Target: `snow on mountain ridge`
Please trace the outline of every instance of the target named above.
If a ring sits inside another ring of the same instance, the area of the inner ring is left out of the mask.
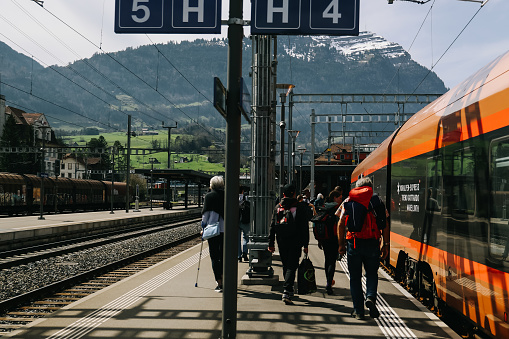
[[[364,57],[366,53],[377,50],[380,54],[390,58],[398,58],[407,55],[407,53],[399,44],[387,41],[382,37],[371,32],[360,32],[359,36],[340,36],[336,37],[326,36],[311,36],[312,41],[309,45],[309,51],[297,51],[296,45],[292,44],[292,46],[285,46],[285,50],[287,54],[295,58],[311,61],[314,59],[313,47],[324,47],[329,46],[337,51],[351,60],[355,60]]]

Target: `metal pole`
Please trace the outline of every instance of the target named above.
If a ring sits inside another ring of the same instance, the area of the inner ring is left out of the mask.
[[[299,187],[299,191],[302,192],[302,166],[303,154],[301,151],[300,156],[300,172]]]
[[[243,17],[243,1],[230,0],[230,8],[228,24],[228,51],[227,84],[228,96],[227,100],[226,155],[225,171],[226,175],[225,206],[238,206],[238,197],[240,166],[241,113],[239,108],[240,98],[240,79],[242,75],[242,61]],[[225,208],[225,221],[223,267],[223,289],[222,338],[235,338],[237,326],[237,292],[238,270],[237,256],[238,246],[238,228],[239,212],[238,208]]]
[[[111,194],[110,198],[111,202],[111,210],[110,214],[114,214],[114,210],[113,212],[114,206],[114,201],[113,203],[114,197],[114,157],[114,149],[112,146],[111,151],[112,159],[111,164],[112,162],[111,177]]]
[[[279,181],[280,185],[279,196],[281,200],[283,196],[283,188],[285,184],[284,163],[285,146],[284,144],[285,136],[284,138],[285,130],[285,109],[284,102],[285,104],[286,93],[280,93],[281,109],[280,132],[280,166]]]
[[[42,138],[41,161],[41,174],[40,172],[41,180],[41,186],[40,207],[40,215],[38,219],[41,220],[45,220],[44,216],[43,215],[44,193],[44,181],[45,161],[44,157],[45,147],[45,132],[43,132]],[[44,127],[41,127],[43,131],[44,131]]]
[[[130,140],[131,136],[131,115],[128,115],[128,130],[127,147],[126,168],[126,187],[127,191],[126,198],[126,213],[129,213],[130,195],[129,179],[130,173],[130,160],[131,144]]]
[[[312,200],[315,196],[315,186],[314,188],[315,182],[314,178],[315,172],[315,163],[314,159],[315,151],[315,111],[313,108],[311,111],[311,167],[310,188],[310,195]]]
[[[162,127],[168,129],[168,161],[167,159],[168,165],[168,169],[172,168],[171,167],[171,152],[170,148],[171,140],[171,129],[173,128],[177,128],[177,122],[175,122],[175,126],[164,126],[164,120],[162,123]]]
[[[150,170],[151,175],[150,192],[150,211],[154,210],[152,208],[152,201],[153,185],[153,159],[151,162],[151,172]]]

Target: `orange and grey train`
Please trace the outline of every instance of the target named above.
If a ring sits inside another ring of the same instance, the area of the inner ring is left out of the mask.
[[[414,115],[388,138],[355,169],[352,175],[352,182],[363,176],[368,176],[373,180],[374,189],[385,201],[390,213],[391,252],[386,264],[393,268],[397,278],[405,282],[416,292],[432,301],[439,307],[443,306],[462,313],[470,324],[497,338],[509,338],[509,93],[509,53],[508,51]]]

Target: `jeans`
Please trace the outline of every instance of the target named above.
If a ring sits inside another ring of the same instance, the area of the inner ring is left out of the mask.
[[[332,281],[334,277],[336,266],[336,262],[338,255],[338,250],[339,246],[338,242],[336,237],[336,239],[332,239],[321,241],[322,248],[324,253],[325,261],[324,265],[327,284],[327,286],[332,286]]]
[[[208,239],[209,251],[210,256],[214,275],[216,281],[222,280],[223,270],[223,249],[224,233],[220,233],[220,235],[212,238]]]
[[[380,254],[379,241],[376,239],[355,239],[355,249],[353,239],[347,241],[347,262],[350,275],[350,288],[354,309],[358,313],[364,313],[364,300],[361,281],[362,275],[362,266],[363,264],[366,276],[366,298],[372,298],[376,301],[378,281],[378,271],[380,259]]]
[[[249,241],[250,224],[239,223],[238,244],[238,258],[241,258],[243,254],[247,255],[248,252],[247,245]],[[241,239],[242,236],[242,241]]]
[[[283,288],[285,294],[293,295],[294,291],[294,287],[296,272],[298,268],[301,251],[303,247],[293,244],[282,244],[278,243],[279,252],[283,267],[283,273],[284,279]]]

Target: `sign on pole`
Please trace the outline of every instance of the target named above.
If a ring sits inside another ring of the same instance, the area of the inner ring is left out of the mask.
[[[264,34],[303,35],[359,35],[359,0],[252,0],[252,7],[251,34]]]
[[[115,33],[181,33],[185,34],[198,33],[206,34],[209,33],[214,34],[221,33],[221,0],[115,0]]]

